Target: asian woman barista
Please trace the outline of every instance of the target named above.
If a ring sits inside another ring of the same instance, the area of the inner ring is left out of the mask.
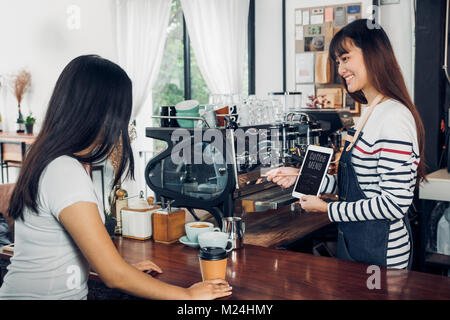
[[[342,28],[333,38],[329,47],[329,54],[332,62],[337,64],[339,74],[346,90],[358,102],[369,105],[356,127],[360,129],[360,133],[350,130],[339,163],[337,175],[327,175],[320,193],[338,193],[339,201],[328,203],[317,197],[308,195],[299,200],[301,205],[306,212],[327,212],[330,220],[338,223],[338,243],[337,254],[338,258],[401,269],[410,268],[412,257],[412,241],[407,212],[412,202],[415,186],[425,177],[424,148],[424,128],[419,114],[410,97],[387,35],[381,27],[371,28],[372,24],[365,19],[359,19]],[[281,174],[297,174],[299,169],[283,167],[268,172],[268,179],[286,188],[295,183],[296,177]]]
[[[27,154],[10,202],[9,216],[15,219],[15,251],[0,291],[0,299],[86,299],[88,291],[87,283],[89,266],[93,268],[108,287],[116,288],[139,297],[154,299],[213,299],[231,294],[231,288],[225,280],[214,280],[197,283],[185,288],[165,283],[126,263],[119,254],[105,229],[102,201],[97,198],[92,181],[82,165],[105,161],[121,139],[123,147],[120,166],[114,178],[115,186],[124,173],[133,178],[134,168],[128,130],[132,106],[132,83],[126,73],[117,65],[98,56],[88,55],[75,58],[65,67],[57,82],[49,103],[42,129]],[[160,267],[149,261],[143,266],[161,273]]]

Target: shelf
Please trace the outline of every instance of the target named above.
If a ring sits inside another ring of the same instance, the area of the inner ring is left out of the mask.
[[[426,176],[428,182],[421,182],[419,190],[419,198],[422,199],[427,200],[446,201],[450,201],[450,192],[447,191],[450,190],[450,174],[445,167]]]
[[[446,268],[450,268],[450,256],[448,255],[441,254],[437,253],[428,253],[428,254],[425,259],[425,262],[427,265],[431,265],[442,268],[442,267]]]

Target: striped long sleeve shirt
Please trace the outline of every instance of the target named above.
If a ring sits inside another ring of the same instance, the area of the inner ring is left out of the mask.
[[[407,267],[411,247],[407,229],[402,219],[412,203],[419,161],[419,154],[415,121],[410,111],[403,104],[391,99],[377,105],[363,128],[361,137],[354,146],[352,150],[352,161],[360,187],[367,198],[353,202],[336,201],[328,204],[328,215],[330,220],[334,222],[341,222],[364,221],[378,219],[385,219],[391,221],[388,241],[387,260],[387,267],[402,269]],[[336,176],[327,175],[322,186],[322,193],[338,193]]]

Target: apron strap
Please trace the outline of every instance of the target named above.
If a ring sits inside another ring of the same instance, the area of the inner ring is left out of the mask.
[[[367,112],[366,112],[361,120],[358,125],[355,135],[351,136],[347,134],[346,138],[344,139],[350,142],[347,147],[345,151],[350,151],[353,146],[358,138],[360,133],[367,121],[370,115],[374,109],[377,104],[383,99],[383,95],[382,94],[378,94],[372,102]]]

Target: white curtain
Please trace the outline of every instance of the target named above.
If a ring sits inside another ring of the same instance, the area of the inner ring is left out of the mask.
[[[117,26],[118,63],[127,73],[133,82],[133,108],[131,120],[136,119],[137,137],[132,146],[135,160],[135,172],[136,182],[124,181],[123,185],[130,196],[138,195],[139,191],[145,189],[144,168],[145,164],[139,156],[139,152],[148,150],[150,138],[145,138],[145,127],[151,123],[152,105],[152,88],[157,78],[160,68],[166,40],[171,6],[171,0],[116,0]]]
[[[170,14],[171,0],[116,0],[117,24],[117,35],[118,57],[119,63],[125,70],[133,81],[133,108],[132,119],[135,119],[143,107],[151,98],[152,87],[157,77],[160,67],[165,43],[167,36],[167,30]]]
[[[247,34],[249,6],[249,0],[181,0],[182,7],[184,14],[189,34],[199,67],[205,81],[211,93],[220,94],[241,93],[241,88],[243,73],[243,66],[247,41]]]

